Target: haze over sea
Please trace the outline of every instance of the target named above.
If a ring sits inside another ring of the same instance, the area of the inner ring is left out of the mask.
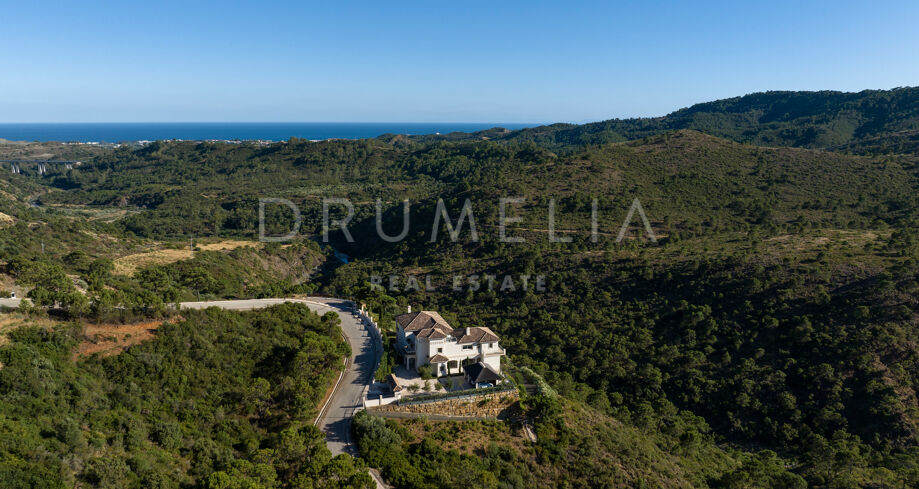
[[[219,123],[204,122],[200,123],[0,123],[0,138],[12,141],[114,142],[168,139],[199,140],[286,140],[292,137],[315,140],[334,138],[356,139],[376,137],[386,133],[399,134],[424,134],[478,131],[495,127],[502,127],[510,130],[535,126],[539,124],[509,123],[451,123],[447,122],[415,123],[338,123],[315,122],[293,123],[257,123],[237,122]]]

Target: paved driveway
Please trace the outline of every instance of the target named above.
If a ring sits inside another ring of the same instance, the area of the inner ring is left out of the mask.
[[[246,310],[267,307],[286,302],[297,302],[305,304],[320,315],[330,311],[337,313],[341,320],[342,331],[351,346],[352,354],[345,371],[338,386],[317,421],[317,425],[326,433],[328,448],[336,455],[342,453],[357,454],[351,438],[351,418],[358,409],[362,408],[365,387],[369,385],[380,359],[381,346],[369,332],[355,313],[351,303],[342,299],[328,298],[311,298],[307,299],[262,299],[198,302],[181,303],[182,308],[198,309],[213,307],[234,310]]]
[[[307,299],[253,299],[195,302],[180,303],[182,308],[197,309],[216,307],[228,310],[249,310],[267,307],[287,302],[305,303],[310,309],[321,315],[331,311],[337,313],[341,320],[341,329],[351,347],[352,355],[338,385],[317,419],[316,423],[326,435],[328,447],[334,455],[345,453],[357,455],[351,436],[351,418],[358,409],[362,408],[365,389],[370,383],[379,362],[382,346],[374,336],[370,334],[360,318],[355,313],[352,303],[343,299],[314,297]],[[0,299],[0,306],[14,308],[19,306],[21,299]],[[373,473],[375,481],[380,485],[377,475]]]

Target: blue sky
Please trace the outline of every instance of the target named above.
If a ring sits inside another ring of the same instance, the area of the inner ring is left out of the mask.
[[[577,122],[622,117],[661,115],[698,102],[766,90],[847,90],[919,85],[919,6],[914,2],[763,2],[755,7],[735,2],[392,2],[146,2],[129,5],[89,0],[80,2],[5,2],[0,14],[0,122],[191,121],[322,121]]]

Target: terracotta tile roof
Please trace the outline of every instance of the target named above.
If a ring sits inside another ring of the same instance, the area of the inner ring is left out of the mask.
[[[457,338],[459,344],[478,343],[486,343],[499,341],[499,337],[487,327],[470,327],[453,331],[453,336]]]
[[[445,356],[441,354],[437,354],[430,358],[430,363],[444,363],[448,362],[449,359]]]
[[[480,343],[489,343],[499,341],[499,337],[488,327],[473,327],[458,329],[454,329],[435,311],[419,311],[396,316],[396,320],[406,333],[415,333],[416,337],[436,340],[445,338],[452,335],[459,344]]]
[[[452,333],[453,329],[446,320],[443,319],[437,312],[431,311],[419,311],[400,315],[395,318],[398,323],[406,333],[417,332],[429,329],[436,329],[442,332],[446,336]]]
[[[418,338],[438,339],[442,339],[447,337],[450,333],[450,331],[444,331],[440,326],[436,326],[431,328],[421,330],[415,333]]]

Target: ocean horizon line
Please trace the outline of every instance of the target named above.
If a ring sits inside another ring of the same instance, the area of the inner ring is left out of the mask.
[[[470,133],[497,128],[515,130],[543,125],[539,123],[487,122],[85,122],[42,122],[20,123],[0,122],[0,139],[12,141],[67,142],[99,142],[110,143],[177,139],[184,140],[257,140],[278,141],[287,140],[293,137],[314,140],[337,139],[362,139],[375,138],[385,134],[423,135],[457,132]]]
[[[24,122],[12,121],[0,121],[0,125],[55,125],[78,124],[82,125],[105,124],[478,124],[525,124],[534,126],[561,123],[581,124],[585,122],[572,122],[562,121],[548,122],[504,121],[499,122],[479,121],[209,121],[203,120],[201,121],[28,121]],[[592,120],[586,122],[597,122]]]

